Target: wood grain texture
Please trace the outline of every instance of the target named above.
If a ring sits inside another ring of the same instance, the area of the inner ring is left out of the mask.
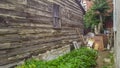
[[[0,0],[0,65],[4,65],[19,61],[24,59],[32,57],[32,56],[40,54],[47,51],[48,50],[50,50],[64,46],[73,44],[70,42],[75,41],[80,42],[79,35],[80,34],[77,34],[75,29],[78,28],[81,35],[83,32],[83,13],[78,4],[73,0],[53,0],[52,2],[49,0]],[[60,5],[60,12],[61,28],[58,30],[53,28],[53,3]]]

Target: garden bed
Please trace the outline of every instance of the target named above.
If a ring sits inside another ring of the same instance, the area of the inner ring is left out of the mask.
[[[71,51],[71,52],[59,57],[56,59],[49,61],[45,61],[32,59],[25,61],[25,63],[21,65],[16,67],[17,68],[94,68],[96,64],[96,62],[97,52],[95,50],[86,48],[82,48],[75,50]]]

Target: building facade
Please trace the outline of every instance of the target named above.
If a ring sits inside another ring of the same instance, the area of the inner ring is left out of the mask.
[[[93,3],[93,1],[91,0],[83,0],[83,4],[84,4],[85,11],[87,11],[92,7]]]
[[[115,50],[114,48],[115,52],[115,65],[116,67],[114,68],[120,68],[120,3],[119,5],[120,1],[120,0],[114,0],[114,28],[113,26],[114,30],[114,39],[115,45],[114,43]]]
[[[60,48],[62,47],[63,49],[65,48],[62,46],[67,46],[72,44],[73,41],[81,42],[79,36],[79,34],[83,34],[83,9],[80,8],[80,4],[77,4],[75,0],[0,0],[0,64],[1,66],[4,65],[10,64],[16,62],[18,62],[27,58],[31,58],[32,56],[36,56],[50,50]]]

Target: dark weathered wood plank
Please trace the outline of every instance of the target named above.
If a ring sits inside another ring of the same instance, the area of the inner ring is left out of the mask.
[[[82,33],[83,29],[83,13],[79,7],[80,6],[76,4],[75,1],[71,0],[52,0],[54,1],[48,0],[0,0],[0,65],[8,64],[22,60],[26,58],[29,58],[33,56],[33,55],[37,55],[47,51],[55,48],[59,48],[63,46],[69,45],[74,41],[80,42],[79,36],[74,29],[79,28],[81,32],[79,33]],[[61,12],[60,18],[62,26],[61,29],[57,30],[58,29],[53,29],[53,3],[60,5],[60,14]]]

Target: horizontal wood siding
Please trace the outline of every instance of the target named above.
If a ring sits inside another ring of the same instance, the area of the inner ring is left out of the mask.
[[[76,41],[80,42],[79,36],[76,32],[76,28],[78,28],[81,34],[83,33],[83,13],[79,6],[79,5],[76,4],[74,0],[53,0],[52,2],[48,0],[0,0],[0,65],[3,65],[15,62],[22,60],[26,58],[30,58],[31,56],[40,54],[52,49],[61,47],[67,45],[71,44],[72,41]],[[53,9],[52,4],[55,3],[59,5],[60,5],[60,10],[61,16],[60,14],[61,25],[61,29],[57,30],[53,28]]]

